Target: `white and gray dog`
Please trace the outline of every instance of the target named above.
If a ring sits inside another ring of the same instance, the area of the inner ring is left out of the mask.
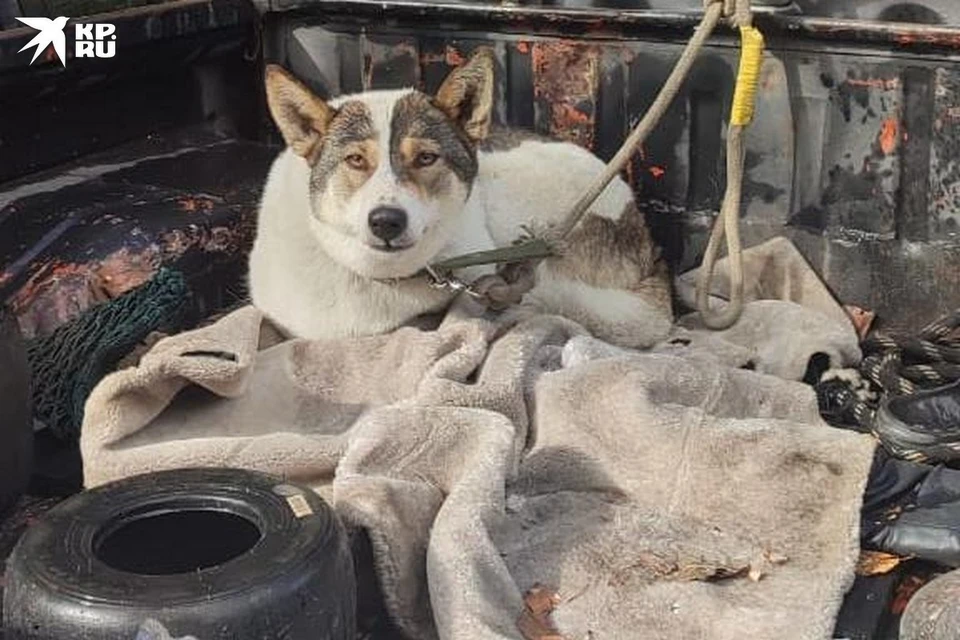
[[[319,339],[387,332],[422,314],[440,311],[451,302],[451,293],[431,288],[423,277],[412,277],[429,263],[449,256],[510,245],[528,228],[544,228],[559,221],[604,166],[598,158],[577,145],[507,131],[491,132],[495,62],[489,50],[481,50],[452,72],[433,96],[414,90],[370,91],[325,102],[281,67],[267,67],[266,86],[269,110],[288,146],[273,163],[263,194],[248,276],[253,304],[293,336]],[[665,337],[672,323],[668,273],[627,184],[618,178],[607,188],[568,239],[563,257],[546,260],[536,271],[536,285],[523,304],[577,321],[599,337],[623,346],[647,346]],[[468,269],[457,275],[469,279],[492,272],[493,267]]]

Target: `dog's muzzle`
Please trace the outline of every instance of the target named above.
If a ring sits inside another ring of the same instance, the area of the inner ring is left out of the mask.
[[[407,230],[408,220],[406,212],[402,208],[387,206],[380,206],[371,211],[368,218],[368,223],[370,230],[374,236],[388,243],[400,237]]]

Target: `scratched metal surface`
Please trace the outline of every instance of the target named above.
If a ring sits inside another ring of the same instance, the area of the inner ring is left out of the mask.
[[[901,25],[890,31],[871,23],[775,16],[760,24],[769,35],[756,119],[748,135],[747,173],[742,221],[749,243],[782,234],[791,237],[844,301],[876,309],[885,323],[912,327],[960,305],[960,72],[960,28]],[[569,139],[609,158],[651,101],[676,59],[694,21],[687,15],[641,14],[462,7],[451,4],[427,8],[388,3],[374,14],[356,2],[325,3],[324,15],[305,9],[271,14],[265,34],[265,57],[288,65],[323,95],[407,85],[434,91],[448,70],[479,45],[493,45],[498,61],[496,118],[502,123]],[[696,265],[725,184],[723,133],[737,65],[736,41],[727,32],[715,38],[697,62],[677,101],[632,163],[627,176],[650,212],[651,224],[676,269]],[[863,2],[858,10],[877,9],[877,3]]]

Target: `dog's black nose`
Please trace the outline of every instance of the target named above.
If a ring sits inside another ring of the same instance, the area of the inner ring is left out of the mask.
[[[396,207],[386,206],[381,206],[372,210],[368,219],[368,223],[372,233],[377,237],[388,242],[397,238],[406,230],[407,224],[407,215],[404,210]]]

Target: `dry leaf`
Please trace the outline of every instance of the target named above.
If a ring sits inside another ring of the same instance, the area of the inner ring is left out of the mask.
[[[561,602],[559,594],[555,591],[536,583],[524,595],[524,609],[517,621],[517,628],[526,640],[564,640],[555,627],[550,619],[550,614]]]
[[[727,566],[715,564],[697,563],[688,563],[680,566],[677,571],[676,576],[670,576],[680,580],[695,581],[717,581],[740,577],[749,573],[750,565]]]
[[[867,310],[854,305],[844,305],[844,308],[850,318],[859,337],[862,341],[866,337],[870,330],[875,319],[876,315],[873,311]]]
[[[856,574],[863,576],[869,576],[882,575],[888,573],[897,567],[905,558],[891,554],[877,551],[869,551],[863,550],[861,553],[856,566]]]
[[[559,594],[538,584],[535,585],[525,594],[524,599],[525,606],[535,615],[539,617],[548,614],[553,611],[560,602]]]

